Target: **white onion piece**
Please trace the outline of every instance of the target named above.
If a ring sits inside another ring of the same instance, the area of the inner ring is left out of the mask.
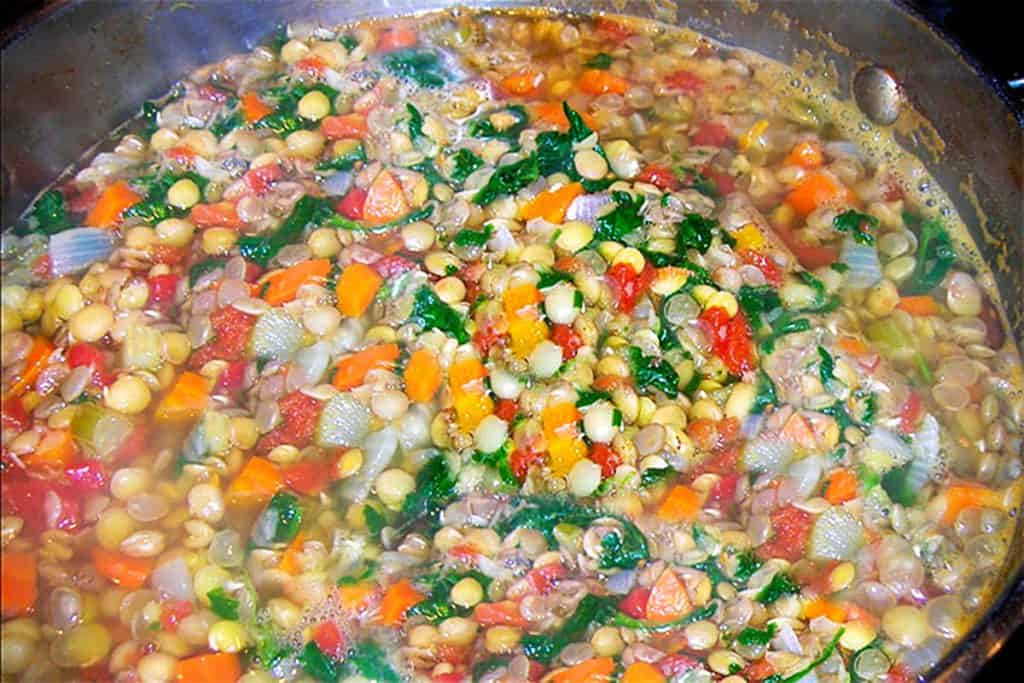
[[[862,449],[873,451],[883,454],[892,460],[895,465],[899,466],[911,460],[913,453],[910,446],[894,433],[886,429],[876,426],[866,438]]]
[[[95,262],[106,261],[113,251],[114,239],[110,231],[98,228],[77,228],[61,232],[50,237],[49,250],[52,274],[57,277],[83,270]]]
[[[491,224],[494,229],[488,245],[491,250],[497,252],[503,252],[514,248],[517,244],[516,238],[512,234],[506,222],[504,221],[492,221]]]
[[[170,561],[163,563],[154,570],[150,578],[151,585],[162,596],[177,600],[194,601],[195,597],[193,581],[186,563],[180,556]]]
[[[921,426],[913,436],[911,442],[911,449],[913,453],[913,459],[910,466],[910,472],[916,490],[930,479],[940,477],[945,471],[947,466],[946,461],[940,450],[940,429],[937,420],[929,414],[924,417]]]
[[[824,148],[825,154],[831,158],[850,158],[861,159],[861,154],[859,149],[856,144],[848,141],[832,141],[825,143]]]
[[[792,459],[794,448],[792,443],[777,439],[755,438],[747,443],[744,449],[743,456],[746,467],[749,471],[778,473],[784,470]]]
[[[362,502],[370,492],[372,482],[389,466],[397,451],[398,445],[397,433],[394,427],[388,426],[381,430],[371,434],[364,440],[362,448],[364,456],[362,467],[358,473],[345,481],[339,490],[341,497],[351,502]]]
[[[763,413],[748,415],[744,420],[741,426],[741,433],[744,438],[749,440],[756,436],[759,433],[764,420],[764,416]]]
[[[863,530],[859,521],[849,513],[839,507],[833,507],[822,513],[816,520],[811,534],[809,548],[809,556],[814,559],[849,560],[854,558],[863,541]]]
[[[778,630],[772,642],[773,649],[779,650],[798,655],[804,655],[803,649],[798,637],[788,623],[782,620],[775,622],[778,626]]]
[[[846,285],[854,289],[866,289],[878,283],[882,277],[881,265],[876,249],[871,245],[860,244],[847,237],[843,244],[840,260],[849,267],[846,277]]]
[[[788,471],[789,478],[794,484],[794,500],[805,500],[816,490],[823,474],[824,465],[820,456],[809,456],[793,464]]]
[[[288,378],[289,387],[293,389],[317,384],[326,371],[330,360],[330,345],[326,342],[320,341],[302,349],[296,354],[294,364]]]
[[[336,172],[329,176],[323,181],[322,185],[327,194],[333,196],[341,196],[346,194],[352,186],[354,179],[354,173],[350,170]]]
[[[636,580],[636,570],[625,570],[612,575],[607,580],[605,584],[608,591],[613,594],[624,595],[630,592]]]
[[[424,448],[430,444],[430,423],[432,419],[429,409],[425,406],[419,404],[412,407],[398,423],[399,435],[399,442],[403,452],[408,453],[420,448]]]
[[[227,568],[240,567],[245,561],[245,551],[241,537],[235,530],[226,529],[216,533],[213,538],[208,549],[208,556],[211,562],[221,567]]]
[[[290,360],[300,347],[304,333],[302,325],[292,316],[280,309],[272,309],[260,317],[255,324],[249,345],[251,354],[259,359],[270,360]]]
[[[568,208],[566,215],[566,221],[581,221],[587,223],[592,224],[601,209],[612,201],[610,196],[606,194],[584,194],[575,198]]]
[[[221,166],[210,161],[197,154],[192,161],[194,170],[200,175],[212,181],[217,182],[227,183],[231,181],[231,174]]]
[[[323,447],[357,447],[368,434],[371,416],[369,410],[361,403],[349,394],[342,393],[336,395],[326,402],[319,421],[316,436],[317,444]]]

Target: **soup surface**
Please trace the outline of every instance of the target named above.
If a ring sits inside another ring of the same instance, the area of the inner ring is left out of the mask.
[[[942,222],[912,201],[905,173],[867,159],[815,106],[769,84],[760,59],[657,24],[620,19],[462,13],[336,28],[293,25],[272,45],[201,68],[160,102],[145,103],[141,124],[41,197],[3,242],[2,680],[216,683],[284,681],[551,681],[559,683],[905,681],[928,669],[982,611],[1013,536],[1021,493],[1022,371],[999,312]]]

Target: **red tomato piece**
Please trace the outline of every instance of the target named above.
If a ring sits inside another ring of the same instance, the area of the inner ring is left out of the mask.
[[[192,603],[184,600],[168,600],[161,605],[161,611],[160,622],[164,629],[172,632],[176,632],[178,626],[183,619],[193,613],[194,607]]]
[[[792,505],[787,505],[773,511],[770,516],[771,527],[773,535],[768,541],[757,548],[756,553],[762,559],[780,558],[791,562],[795,562],[804,556],[807,544],[815,519],[813,515]]]
[[[609,283],[616,298],[619,311],[626,313],[631,313],[640,297],[648,288],[654,277],[654,270],[648,262],[641,273],[636,273],[631,266],[625,263],[619,263],[614,265],[606,272],[605,276]]]
[[[509,464],[513,473],[520,481],[524,480],[531,466],[543,462],[544,454],[529,450],[517,449],[509,455]]]
[[[727,172],[721,171],[709,165],[701,169],[702,174],[715,184],[717,190],[720,195],[726,195],[730,194],[736,190],[735,178]]]
[[[101,386],[108,386],[113,380],[113,375],[106,370],[106,359],[102,352],[96,347],[85,342],[77,342],[70,347],[66,355],[67,364],[73,369],[80,366],[91,367],[93,371],[93,384]]]
[[[613,476],[616,471],[618,466],[622,464],[621,456],[611,448],[608,444],[602,443],[595,443],[591,445],[588,457],[590,460],[598,464],[601,468],[602,476],[606,478]]]
[[[753,265],[759,269],[764,276],[767,282],[777,287],[781,285],[783,279],[781,270],[776,262],[768,255],[762,252],[750,249],[740,249],[738,254],[743,262],[749,265]]]
[[[478,603],[474,609],[473,616],[478,623],[485,626],[500,625],[523,627],[529,622],[521,615],[519,603],[509,600],[492,603]]]
[[[713,352],[720,358],[731,373],[739,375],[754,369],[754,349],[750,329],[741,311],[730,319],[726,310],[720,307],[706,309],[699,317],[700,322],[711,339]]]
[[[162,308],[168,306],[174,302],[175,295],[178,283],[181,278],[180,274],[168,273],[167,274],[155,275],[148,278],[147,282],[150,294],[149,301]]]
[[[595,21],[595,29],[599,32],[604,34],[615,42],[620,43],[624,41],[633,35],[632,30],[620,23],[605,17],[598,17]]]
[[[900,410],[900,431],[905,434],[911,434],[915,432],[919,421],[923,413],[923,403],[920,395],[911,391]]]
[[[680,675],[692,670],[702,668],[702,663],[697,659],[685,654],[677,653],[668,655],[659,660],[656,665],[666,677],[672,678]]]
[[[633,618],[638,619],[642,619],[646,617],[647,607],[651,592],[649,587],[636,586],[618,605],[620,611]]]
[[[551,563],[532,570],[525,577],[535,591],[542,595],[546,595],[552,591],[559,581],[565,578],[569,574],[567,569],[562,563]]]
[[[283,175],[283,171],[281,167],[278,163],[271,163],[258,167],[247,172],[243,177],[246,184],[255,195],[260,196],[268,192],[274,182],[280,179]]]
[[[219,309],[209,316],[214,332],[214,340],[194,352],[189,361],[190,367],[197,369],[212,359],[235,361],[243,358],[257,317],[245,313],[232,306],[227,306]]]
[[[374,262],[371,266],[385,280],[405,272],[418,269],[417,263],[398,255],[387,255]]]
[[[303,495],[312,496],[318,494],[326,489],[331,479],[332,463],[324,461],[307,461],[292,465],[284,470],[284,480],[287,486]]]
[[[729,510],[735,502],[737,488],[741,475],[738,473],[723,474],[710,490],[707,501],[708,506],[725,511]]]
[[[363,218],[363,208],[365,204],[367,196],[367,191],[359,188],[352,188],[341,201],[336,204],[336,210],[345,217],[351,220],[359,220]]]
[[[306,72],[311,75],[318,76],[322,75],[328,65],[321,57],[315,56],[306,57],[296,62],[294,66],[297,70]]]
[[[318,625],[314,631],[312,639],[323,653],[332,658],[338,659],[343,656],[345,649],[345,637],[334,622],[326,621]]]
[[[564,360],[573,359],[583,344],[581,337],[577,334],[573,328],[564,324],[554,324],[551,329],[551,340],[562,348]]]
[[[672,169],[666,166],[653,164],[646,167],[637,178],[638,181],[648,183],[654,185],[660,189],[668,191],[675,191],[681,188],[681,184],[677,175]]]
[[[272,431],[262,437],[257,444],[257,451],[265,453],[282,444],[291,444],[301,449],[311,442],[319,417],[322,407],[319,401],[299,391],[295,391],[283,397],[279,402],[279,408],[281,415],[281,424]]]
[[[239,360],[230,363],[218,376],[217,380],[216,387],[228,394],[234,394],[240,391],[244,382],[245,374],[248,365],[248,361],[244,360]]]
[[[166,265],[179,265],[184,261],[188,253],[186,248],[173,247],[168,245],[155,245],[150,248],[150,257],[153,262]]]
[[[518,407],[516,401],[509,399],[500,399],[497,404],[495,410],[495,415],[506,422],[510,422],[514,420],[518,411]]]
[[[698,94],[702,91],[706,84],[705,80],[692,72],[685,70],[678,70],[665,77],[664,83],[669,89],[681,92],[690,95]]]
[[[220,226],[235,229],[244,228],[245,224],[238,215],[235,204],[227,201],[211,204],[197,204],[190,209],[189,219],[199,228]]]
[[[723,124],[706,121],[699,125],[693,137],[693,144],[697,146],[725,147],[731,138],[731,133]]]
[[[349,114],[340,116],[329,116],[324,118],[321,123],[321,132],[329,139],[364,138],[368,131],[365,117],[360,114]]]
[[[418,41],[418,37],[416,32],[410,29],[402,27],[393,27],[385,30],[379,35],[376,48],[378,52],[387,52],[401,49],[410,48],[416,45]]]
[[[19,433],[28,429],[32,425],[32,420],[25,408],[20,398],[16,396],[3,396],[0,400],[0,416],[2,416],[2,427],[4,432]]]
[[[102,464],[96,460],[88,460],[80,464],[73,465],[65,469],[64,475],[77,491],[94,492],[104,489],[108,483],[108,478]]]

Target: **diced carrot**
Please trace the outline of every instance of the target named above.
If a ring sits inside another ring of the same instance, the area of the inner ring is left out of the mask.
[[[189,217],[190,221],[200,228],[213,227],[223,227],[238,229],[245,227],[245,222],[238,216],[235,203],[224,201],[211,204],[197,204],[191,208]]]
[[[376,583],[371,581],[362,581],[356,583],[343,585],[339,589],[339,596],[343,608],[351,612],[359,612],[366,608],[371,599],[377,592],[378,587]]]
[[[565,428],[575,425],[581,417],[578,410],[573,402],[566,401],[545,407],[542,412],[542,423],[544,432],[549,438],[557,436],[568,436]]]
[[[327,259],[311,259],[297,264],[293,266],[270,273],[263,278],[262,298],[273,307],[295,299],[299,289],[307,283],[319,283],[325,280],[331,269],[331,261]]]
[[[838,345],[841,350],[854,356],[861,356],[869,354],[871,351],[870,347],[862,340],[856,337],[846,336],[841,336],[838,341]]]
[[[413,47],[417,44],[418,40],[417,32],[408,28],[395,26],[385,29],[379,35],[376,47],[377,51],[384,52]]]
[[[301,565],[297,556],[303,552],[304,546],[309,537],[306,533],[300,531],[285,549],[279,562],[277,568],[283,571],[294,575],[301,572]]]
[[[389,171],[383,170],[376,177],[371,184],[363,208],[364,222],[369,226],[377,226],[392,222],[408,214],[409,208],[402,186]]]
[[[63,470],[74,462],[78,449],[69,429],[52,429],[47,432],[35,449],[25,457],[25,462],[30,468],[48,470]]]
[[[361,263],[353,263],[345,267],[338,278],[336,290],[339,311],[349,317],[361,317],[372,303],[383,281],[382,277],[373,269],[369,266]]]
[[[829,204],[838,206],[852,203],[854,199],[853,193],[829,172],[819,171],[809,175],[803,179],[790,191],[784,200],[801,215],[806,216],[822,205]]]
[[[327,67],[326,61],[318,55],[311,55],[301,59],[294,64],[294,69],[298,71],[302,71],[314,76],[318,77],[322,76]]]
[[[161,400],[156,409],[155,416],[159,421],[186,421],[193,420],[199,417],[207,407],[211,388],[209,380],[195,372],[184,372],[179,376],[171,389]]]
[[[224,652],[200,655],[180,660],[176,663],[176,674],[175,683],[235,683],[242,675],[242,667],[238,654]]]
[[[552,683],[610,683],[616,666],[615,660],[609,657],[590,659],[576,665],[554,672],[549,679]]]
[[[267,459],[259,457],[252,457],[245,464],[237,476],[231,483],[227,490],[228,503],[243,505],[255,505],[265,503],[271,499],[275,493],[284,486],[283,476],[276,465]]]
[[[366,136],[368,130],[365,116],[358,114],[345,114],[347,115],[328,116],[321,120],[321,131],[325,137],[332,140],[339,139],[354,138],[361,139]]]
[[[660,519],[669,522],[691,521],[695,519],[701,508],[702,503],[700,494],[689,486],[683,485],[676,485],[669,492],[658,508],[657,514]]]
[[[565,114],[563,106],[561,102],[545,102],[536,104],[531,107],[534,118],[557,126],[563,130],[567,130],[569,126],[569,121]],[[589,128],[593,129],[596,127],[596,123],[591,115],[587,112],[579,112],[583,120]]]
[[[273,112],[273,108],[261,100],[255,92],[249,92],[243,95],[241,102],[243,113],[247,123],[254,123]]]
[[[531,284],[523,284],[506,289],[503,295],[503,308],[506,315],[510,317],[516,317],[521,316],[528,312],[531,312],[534,308],[543,298],[535,285]]]
[[[637,661],[630,665],[624,672],[621,678],[619,679],[620,683],[664,683],[666,678],[662,671],[650,663]]]
[[[85,226],[98,227],[112,227],[119,222],[123,211],[141,201],[142,197],[132,190],[126,181],[119,180],[106,188],[100,196],[97,202],[89,212],[84,222]]]
[[[679,620],[691,610],[691,603],[684,584],[671,568],[666,568],[661,574],[653,586],[646,607],[646,616],[649,621],[660,624]]]
[[[37,562],[34,554],[25,552],[5,552],[0,555],[0,612],[4,618],[27,615],[33,610],[37,596]]]
[[[387,588],[381,601],[379,617],[380,623],[390,627],[397,627],[401,625],[408,609],[425,599],[426,596],[414,587],[411,582],[406,579],[402,579]]]
[[[857,494],[857,477],[851,470],[845,469],[839,469],[832,472],[828,477],[824,493],[825,498],[833,505],[838,505],[842,503],[856,498]]]
[[[47,366],[50,357],[54,350],[53,344],[46,338],[42,336],[36,336],[24,361],[24,365],[22,370],[10,386],[9,395],[14,396],[19,396],[32,386],[42,370]]]
[[[407,394],[411,400],[418,402],[427,402],[433,399],[442,381],[441,369],[434,354],[426,349],[419,349],[411,355],[405,367],[404,376]]]
[[[918,296],[910,296],[902,297],[896,307],[914,316],[935,316],[940,314],[941,310],[934,298],[929,295],[922,295]]]
[[[808,141],[803,141],[794,146],[783,162],[784,165],[799,166],[808,169],[818,168],[824,164],[824,156],[823,151],[820,145],[814,142]]]
[[[390,368],[399,356],[399,347],[393,343],[372,346],[345,357],[338,362],[332,382],[335,388],[345,391],[362,385],[367,374],[372,370],[380,368]]]
[[[605,70],[589,69],[583,72],[576,83],[579,89],[585,93],[596,96],[611,93],[622,95],[630,89],[630,82]]]
[[[808,448],[814,448],[816,444],[816,439],[813,431],[807,419],[798,413],[795,413],[788,418],[781,431],[781,435],[793,443]]]
[[[144,585],[155,565],[155,560],[151,558],[136,558],[97,546],[92,549],[92,559],[98,573],[120,587],[130,590],[137,589]]]
[[[568,209],[576,197],[583,193],[582,184],[573,182],[562,186],[558,188],[540,193],[524,206],[519,213],[521,219],[528,220],[539,217],[550,223],[563,223]]]
[[[519,603],[511,600],[505,600],[492,603],[478,603],[474,609],[473,617],[475,621],[484,626],[502,625],[506,626],[525,627],[529,622],[522,616]]]
[[[484,390],[482,381],[488,374],[484,365],[478,359],[470,358],[453,364],[449,369],[449,383],[454,394],[470,392],[480,393]]]
[[[967,483],[952,484],[944,493],[946,505],[941,522],[947,526],[952,525],[961,511],[967,508],[976,507],[983,507],[1002,508],[1003,504],[1000,493],[985,486]]]
[[[501,87],[510,94],[523,96],[536,93],[544,79],[544,74],[530,69],[522,69],[504,78],[501,82]]]
[[[847,617],[847,612],[844,606],[840,603],[832,602],[819,597],[804,605],[804,619],[810,620],[820,616],[824,616],[834,622],[841,623],[845,622]]]

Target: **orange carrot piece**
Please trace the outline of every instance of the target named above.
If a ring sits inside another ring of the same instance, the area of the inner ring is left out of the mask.
[[[666,679],[665,675],[656,667],[652,664],[645,662],[635,662],[626,669],[620,679],[620,683],[665,683]]]
[[[45,368],[54,349],[52,343],[43,336],[35,337],[24,362],[24,367],[10,387],[9,394],[13,396],[20,396],[33,385],[40,372]]]
[[[344,585],[339,588],[339,596],[343,608],[351,612],[359,612],[365,608],[370,600],[377,592],[377,584],[370,581],[362,581],[357,583]]]
[[[412,401],[419,402],[427,402],[433,399],[442,381],[441,369],[434,354],[426,349],[419,349],[411,355],[405,367],[404,374],[407,394]]]
[[[702,502],[699,493],[687,485],[676,485],[669,492],[658,508],[657,515],[660,519],[669,522],[691,521],[695,519],[701,508]]]
[[[235,203],[226,201],[209,204],[198,204],[192,207],[189,218],[199,228],[212,227],[223,227],[238,229],[245,227],[245,222],[238,216]]]
[[[418,36],[416,31],[408,28],[395,26],[387,28],[380,33],[377,43],[376,48],[378,52],[386,52],[401,49],[414,47],[418,41]]]
[[[425,599],[426,596],[415,588],[409,580],[403,579],[387,588],[382,598],[380,607],[379,620],[384,626],[397,627],[401,625],[408,609]]]
[[[341,359],[336,366],[336,371],[332,381],[335,388],[344,391],[360,386],[369,372],[374,369],[391,367],[399,355],[399,347],[393,343],[372,346]]]
[[[369,226],[377,226],[392,222],[408,214],[409,208],[402,186],[389,171],[382,170],[374,179],[369,188],[363,208],[364,223]]]
[[[847,617],[847,611],[841,603],[832,602],[819,597],[804,605],[804,617],[808,620],[813,619],[820,616],[824,616],[834,622],[841,623],[845,622]]]
[[[856,498],[857,494],[857,477],[850,469],[839,469],[832,472],[828,477],[824,493],[824,497],[833,505],[838,505],[842,503]]]
[[[573,426],[580,420],[580,414],[574,403],[569,401],[547,406],[542,412],[542,424],[544,433],[550,438],[557,436],[567,436],[563,433],[567,426]]]
[[[372,303],[384,279],[377,272],[367,265],[360,263],[354,263],[347,266],[342,272],[337,281],[336,290],[339,310],[348,317],[361,317]]]
[[[941,520],[945,526],[952,525],[961,511],[967,508],[976,507],[984,507],[1003,508],[1000,494],[996,491],[987,487],[974,484],[962,483],[951,485],[945,492],[946,507]]]
[[[365,137],[368,131],[365,115],[357,114],[345,114],[347,115],[328,116],[321,120],[321,131],[326,138],[333,140],[350,138],[361,139]]]
[[[33,610],[37,596],[37,562],[34,554],[22,552],[4,552],[0,557],[0,612],[4,618],[27,615]]]
[[[588,660],[568,668],[553,673],[550,678],[551,683],[610,683],[615,669],[615,660],[609,657],[601,657]]]
[[[255,92],[250,92],[243,95],[241,103],[246,122],[251,124],[256,122],[273,112],[273,108],[262,101]]]
[[[595,96],[610,93],[623,95],[630,89],[630,82],[605,70],[589,69],[583,72],[576,83],[579,89],[585,93]]]
[[[77,447],[69,429],[52,429],[45,434],[34,451],[25,456],[25,462],[31,469],[56,470],[62,470],[72,464],[77,454]]]
[[[221,652],[217,653],[194,656],[186,659],[179,660],[176,665],[176,672],[175,683],[235,683],[242,675],[241,663],[238,655],[233,653]]]
[[[838,345],[841,350],[854,356],[863,356],[869,354],[871,351],[870,347],[862,340],[858,338],[849,336],[842,336],[838,341]]]
[[[506,600],[492,603],[480,603],[475,606],[473,617],[475,621],[484,626],[503,625],[507,626],[524,627],[528,625],[526,618],[522,616],[519,603],[511,600]]]
[[[155,561],[151,558],[137,558],[96,546],[92,550],[92,559],[98,573],[120,587],[131,590],[137,589],[144,585],[155,565]]]
[[[503,309],[506,315],[510,317],[519,317],[530,311],[534,307],[541,302],[542,298],[540,292],[536,286],[532,284],[523,284],[506,289],[503,295]]]
[[[465,393],[475,389],[482,392],[484,387],[481,381],[489,375],[483,364],[478,359],[468,359],[453,364],[449,369],[449,383],[453,393]]]
[[[520,96],[534,94],[539,88],[543,82],[544,78],[543,74],[531,69],[522,69],[502,79],[501,84],[502,89],[514,95]]]
[[[561,102],[546,102],[537,104],[531,107],[532,113],[534,118],[556,126],[563,130],[567,130],[569,126],[569,121],[565,114],[563,106]],[[587,112],[580,112],[580,114],[587,126],[592,129],[596,128],[596,123],[592,116]]]
[[[551,223],[563,223],[568,209],[576,197],[583,193],[583,186],[579,183],[569,183],[558,188],[540,193],[535,197],[520,210],[520,219],[527,220],[540,217]]]
[[[281,270],[274,271],[263,278],[263,291],[262,298],[273,307],[295,299],[299,289],[307,283],[317,283],[325,280],[331,270],[331,261],[327,259],[312,259]]]
[[[184,421],[193,420],[199,417],[207,407],[211,388],[209,380],[194,372],[185,372],[179,376],[171,389],[161,400],[155,412],[155,417],[162,421]]]
[[[854,196],[851,191],[832,175],[824,171],[819,171],[809,175],[803,179],[790,191],[784,200],[801,215],[806,216],[823,204],[829,204],[842,205],[852,203]]]
[[[302,567],[299,563],[298,556],[303,550],[305,542],[310,538],[305,532],[300,531],[285,549],[279,562],[277,568],[290,574],[294,575],[300,573]]]
[[[914,316],[935,316],[940,314],[941,310],[934,298],[928,295],[922,295],[918,296],[910,296],[902,297],[896,307]]]
[[[816,438],[808,420],[798,413],[795,413],[788,418],[781,431],[781,435],[793,443],[808,448],[813,448],[816,444]]]
[[[821,146],[816,143],[809,141],[803,141],[794,146],[783,162],[784,165],[799,166],[808,169],[818,168],[824,164],[824,155]]]
[[[678,620],[687,614],[691,608],[691,603],[684,584],[671,568],[666,568],[661,574],[653,586],[646,607],[646,618],[655,623],[666,623]]]
[[[236,504],[261,504],[265,503],[279,490],[284,486],[283,476],[276,465],[267,459],[259,457],[252,457],[247,461],[238,475],[232,482],[227,490],[228,502]]]
[[[132,190],[126,181],[119,180],[106,188],[100,196],[97,202],[89,212],[84,222],[85,226],[98,227],[111,227],[118,223],[124,210],[141,201],[142,197]]]

